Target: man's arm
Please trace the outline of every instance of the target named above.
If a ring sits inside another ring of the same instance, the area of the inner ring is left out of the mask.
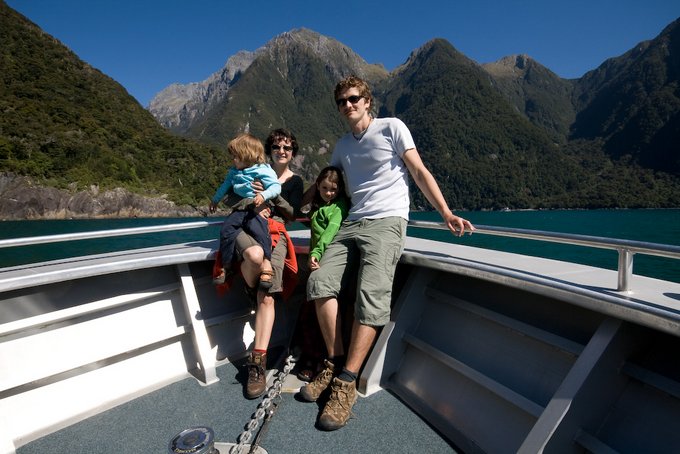
[[[431,205],[439,212],[449,229],[460,237],[467,230],[471,232],[475,230],[474,226],[467,220],[453,214],[450,209],[436,181],[430,172],[425,166],[421,159],[419,154],[414,147],[405,151],[402,157],[412,177]]]

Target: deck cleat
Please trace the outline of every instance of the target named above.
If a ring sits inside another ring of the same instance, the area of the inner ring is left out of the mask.
[[[193,427],[185,430],[176,435],[171,441],[169,447],[169,454],[221,454],[214,446],[214,431],[208,427]]]

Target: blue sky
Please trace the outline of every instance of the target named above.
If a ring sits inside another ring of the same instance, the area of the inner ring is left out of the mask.
[[[229,57],[240,50],[256,50],[277,35],[295,28],[305,27],[335,39],[350,47],[369,63],[381,63],[390,70],[403,63],[411,52],[434,38],[444,38],[461,52],[478,63],[492,62],[511,54],[525,53],[563,78],[576,78],[595,68],[608,58],[621,55],[641,41],[654,38],[668,25],[680,16],[680,0],[578,0],[555,2],[548,0],[426,0],[354,1],[294,0],[278,1],[244,0],[4,0],[9,5],[66,45],[81,58],[122,84],[145,107],[153,96],[171,83],[199,82],[220,69]]]

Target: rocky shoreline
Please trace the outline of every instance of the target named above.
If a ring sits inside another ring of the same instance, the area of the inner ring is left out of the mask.
[[[207,207],[180,206],[162,197],[145,197],[122,188],[102,191],[95,184],[87,190],[77,191],[61,190],[36,184],[31,178],[2,172],[0,176],[0,220],[86,219],[97,218],[169,217],[199,217],[207,215]]]

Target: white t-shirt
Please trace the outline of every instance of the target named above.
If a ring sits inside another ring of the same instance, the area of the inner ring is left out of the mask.
[[[335,147],[330,161],[331,165],[337,166],[343,170],[347,191],[352,203],[347,220],[357,220],[365,218],[374,219],[397,216],[408,220],[409,208],[408,169],[402,158],[404,151],[416,147],[410,132],[402,121],[396,118],[376,118],[370,124],[364,135],[359,141],[350,133],[340,138]]]

